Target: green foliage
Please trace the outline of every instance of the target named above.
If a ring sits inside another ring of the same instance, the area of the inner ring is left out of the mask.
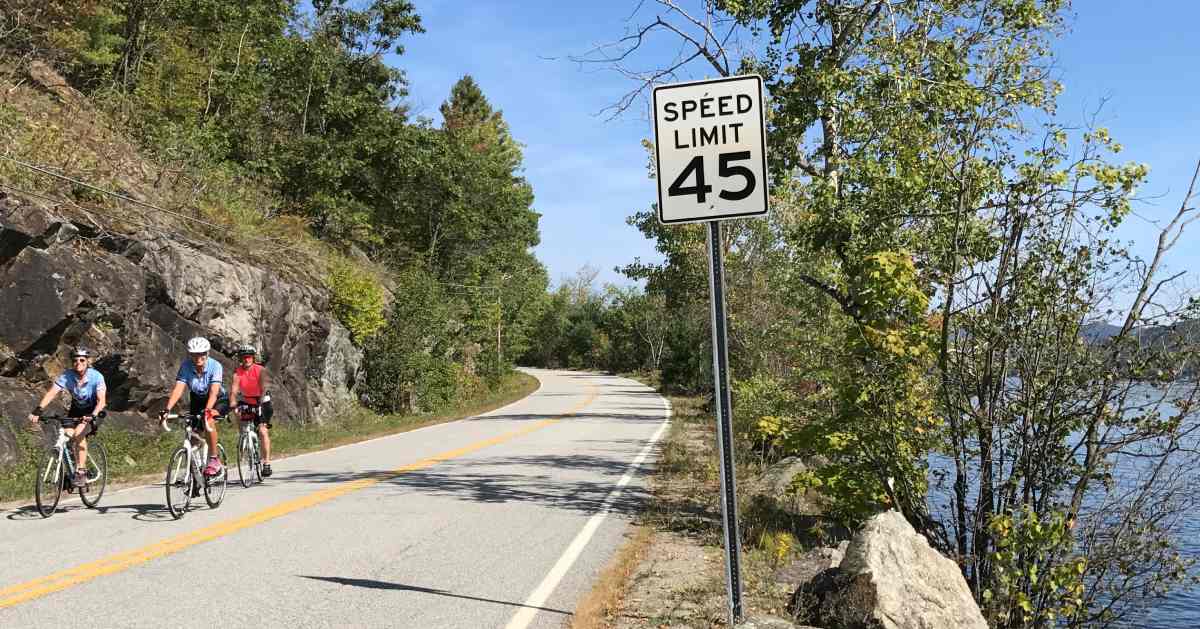
[[[350,332],[355,343],[361,345],[387,323],[384,316],[385,302],[384,292],[377,279],[364,269],[342,259],[331,262],[326,280],[326,284],[331,293],[331,305],[334,315]]]
[[[521,173],[523,156],[501,113],[493,109],[479,85],[469,75],[453,87],[444,106],[446,125],[436,129],[426,121],[409,121],[405,103],[407,79],[385,53],[402,53],[404,38],[424,31],[414,5],[406,0],[320,0],[307,9],[289,0],[232,3],[215,0],[116,1],[58,0],[50,3],[15,0],[0,18],[0,31],[10,35],[0,45],[6,60],[28,55],[46,58],[138,141],[159,174],[154,182],[136,182],[133,189],[167,190],[157,201],[165,207],[186,208],[216,228],[195,229],[205,236],[256,252],[272,248],[243,242],[268,237],[288,240],[288,249],[307,278],[323,280],[332,293],[332,309],[362,346],[385,324],[384,297],[374,269],[328,250],[365,252],[373,263],[402,274],[417,266],[447,289],[430,310],[451,312],[456,350],[425,365],[431,372],[428,390],[411,393],[427,400],[443,399],[446,382],[475,387],[476,373],[494,381],[508,374],[513,359],[531,347],[530,334],[546,289],[546,272],[530,251],[540,241],[532,189]],[[72,154],[73,136],[51,124],[30,130],[10,128],[19,145],[38,148],[31,161],[61,165],[66,171],[114,171],[107,163],[85,163],[92,153]],[[274,255],[271,268],[292,265]],[[334,247],[313,246],[312,234]],[[409,372],[422,367],[410,356]],[[109,187],[131,189],[123,180]]]
[[[793,441],[798,425],[797,416],[800,406],[796,392],[784,382],[766,373],[757,373],[748,378],[735,382],[733,386],[733,397],[737,411],[734,416],[735,430],[739,436],[757,450],[765,453],[795,449],[796,445]]]
[[[762,74],[768,91],[773,216],[755,226],[725,223],[731,362],[737,395],[734,411],[742,435],[758,450],[800,455],[818,464],[795,481],[830,497],[831,514],[852,524],[882,508],[894,507],[960,563],[975,594],[996,597],[990,618],[998,627],[1109,624],[1182,579],[1177,516],[1195,508],[1194,493],[1173,476],[1200,463],[1200,458],[1175,448],[1196,426],[1199,386],[1162,382],[1196,364],[1197,348],[1178,337],[1156,349],[1145,347],[1147,321],[1184,323],[1196,312],[1146,301],[1162,287],[1154,276],[1161,260],[1136,261],[1111,231],[1131,212],[1134,192],[1148,173],[1144,165],[1112,162],[1122,148],[1103,128],[1090,128],[1073,145],[1067,128],[1053,121],[1059,92],[1050,46],[1064,30],[1067,3],[1057,0],[982,0],[885,3],[808,0],[732,0],[709,5],[709,23],[731,18],[765,43],[762,54],[742,59],[738,71]],[[650,210],[629,220],[657,245],[664,264],[630,263],[624,272],[666,298],[666,308],[680,325],[703,326],[704,234],[698,227],[661,227]],[[937,451],[953,463],[949,513],[929,513],[927,458]],[[1121,332],[1099,349],[1079,339],[1086,323],[1120,317]],[[692,53],[686,35],[696,24],[682,19],[666,28]],[[1114,312],[1113,296],[1130,292],[1140,295],[1126,312]],[[1138,469],[1136,487],[1111,480],[1121,467]],[[682,380],[679,369],[668,375],[674,355],[668,342],[663,381]],[[1184,211],[1159,242],[1178,241]]]
[[[1026,504],[1017,514],[993,516],[987,527],[995,542],[994,560],[996,577],[991,588],[984,591],[981,597],[986,618],[995,626],[1029,628],[1054,626],[1061,621],[1074,617],[1084,605],[1084,579],[1087,572],[1087,558],[1073,553],[1075,542],[1073,531],[1074,522],[1062,511],[1040,515]]]
[[[460,387],[467,383],[469,375],[455,359],[461,354],[467,341],[463,336],[462,315],[463,305],[446,294],[443,286],[424,269],[412,267],[399,274],[395,292],[396,297],[386,324],[366,344],[367,393],[372,408],[385,412],[433,412],[455,397]]]

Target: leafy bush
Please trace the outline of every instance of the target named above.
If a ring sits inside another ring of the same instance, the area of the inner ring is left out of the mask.
[[[326,280],[326,284],[332,294],[332,310],[338,320],[351,332],[354,342],[360,346],[387,322],[384,316],[385,302],[383,289],[370,273],[346,259],[332,261]]]
[[[381,327],[366,345],[367,394],[372,407],[382,412],[429,412],[439,408],[459,394],[462,388],[476,386],[472,375],[454,360],[463,346],[460,304],[444,291],[440,283],[422,268],[409,268],[399,276],[396,291],[396,298],[385,327]]]

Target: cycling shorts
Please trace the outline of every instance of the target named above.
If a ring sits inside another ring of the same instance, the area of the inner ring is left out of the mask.
[[[73,419],[77,420],[87,416],[91,416],[96,406],[95,402],[83,405],[81,405],[73,401],[66,415],[67,419]],[[95,435],[98,431],[101,425],[102,417],[93,417],[89,423],[91,428],[87,436]],[[60,424],[65,428],[75,428],[82,422],[78,421],[64,421]]]
[[[255,427],[265,424],[269,430],[272,426],[271,419],[273,416],[273,411],[272,402],[268,401],[261,404],[261,413],[255,413],[254,421]],[[253,409],[257,409],[260,405],[243,400],[242,404]]]
[[[207,402],[207,395],[202,396],[192,395],[189,402],[189,413],[192,415],[203,415]],[[225,395],[221,395],[214,406],[216,412],[218,417],[228,414],[230,409],[229,398]],[[202,421],[197,423],[193,429],[204,430],[204,425]]]

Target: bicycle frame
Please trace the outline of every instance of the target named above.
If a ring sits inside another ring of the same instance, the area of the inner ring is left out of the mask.
[[[260,449],[259,438],[253,415],[250,419],[246,419],[247,413],[239,412],[239,419],[241,423],[241,439],[247,439],[256,452]]]
[[[46,418],[59,422],[57,430],[57,438],[52,448],[57,453],[53,465],[66,465],[64,472],[64,479],[67,473],[76,474],[76,466],[74,458],[73,449],[69,447],[71,439],[62,424],[64,418],[55,416]],[[49,460],[43,473],[49,473],[52,471]],[[57,476],[56,470],[54,475]]]
[[[193,471],[203,468],[208,455],[208,448],[207,441],[193,429],[193,419],[199,419],[203,422],[203,417],[199,415],[185,414],[168,414],[161,422],[164,429],[170,431],[167,421],[175,419],[184,419],[184,431],[182,447],[187,451],[189,462],[184,479],[190,486],[193,481]]]
[[[57,467],[66,465],[63,478],[65,478],[67,473],[74,474],[74,465],[73,460],[70,455],[70,448],[65,447],[71,439],[65,434],[65,430],[60,426],[58,429],[58,437],[53,447],[53,449],[56,455],[53,460],[48,460],[46,469],[43,472],[43,478],[54,478],[58,477],[58,471]]]

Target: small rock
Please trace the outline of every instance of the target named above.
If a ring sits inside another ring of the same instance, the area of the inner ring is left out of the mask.
[[[736,625],[737,629],[797,629],[797,625],[789,620],[773,616],[765,615],[754,615],[746,618],[741,622]]]
[[[670,614],[671,617],[680,619],[689,618],[695,616],[700,607],[695,604],[684,600],[674,607]]]
[[[812,580],[816,575],[825,570],[837,567],[842,561],[848,542],[843,541],[838,547],[825,547],[817,548],[804,552],[794,561],[776,571],[772,577],[774,582],[795,587]]]
[[[136,466],[136,461],[128,455],[124,455],[124,463],[130,467]]]
[[[809,469],[808,465],[801,459],[793,456],[785,458],[772,465],[765,471],[763,479],[771,496],[781,500],[789,492],[791,484],[795,476]]]

